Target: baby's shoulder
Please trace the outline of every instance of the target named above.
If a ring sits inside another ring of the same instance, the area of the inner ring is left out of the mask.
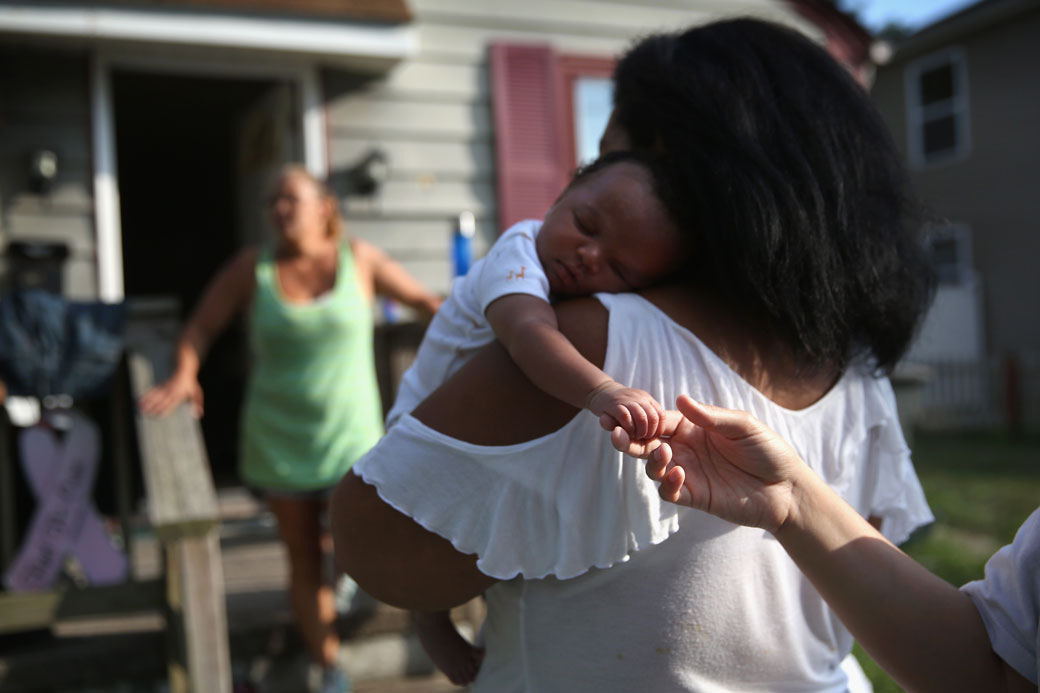
[[[480,264],[494,272],[504,267],[511,268],[523,265],[536,272],[541,271],[535,241],[541,222],[536,220],[527,220],[513,225],[502,234],[494,243],[483,260]]]
[[[510,245],[527,246],[534,246],[535,239],[542,224],[542,221],[534,219],[529,219],[516,223],[503,232],[495,242],[493,247],[502,247]]]

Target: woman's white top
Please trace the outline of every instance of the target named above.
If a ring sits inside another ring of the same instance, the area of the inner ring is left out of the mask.
[[[549,282],[537,256],[535,240],[542,225],[541,220],[526,220],[514,224],[497,239],[485,257],[477,260],[466,275],[455,279],[450,293],[437,312],[427,329],[413,363],[403,376],[386,421],[386,427],[390,428],[405,414],[410,412],[438,387],[479,349],[495,339],[494,332],[485,316],[488,306],[497,299],[509,294],[527,294],[549,302]]]
[[[641,462],[616,452],[594,416],[583,411],[558,431],[522,444],[494,447],[473,445],[438,434],[407,414],[353,469],[391,505],[453,543],[460,551],[477,554],[481,571],[503,580],[487,591],[486,655],[473,691],[492,693],[574,691],[846,691],[846,678],[840,664],[852,647],[852,638],[772,536],[763,530],[738,527],[706,514],[661,501]],[[619,382],[645,389],[666,405],[684,392],[701,401],[752,412],[792,444],[805,460],[862,515],[882,517],[882,533],[898,544],[914,529],[932,520],[901,431],[890,383],[851,367],[827,394],[808,408],[795,411],[778,406],[748,384],[691,333],[637,294],[596,295],[610,312],[605,371]]]
[[[1035,684],[1040,683],[1040,507],[1019,528],[1013,543],[1000,549],[986,564],[984,579],[971,582],[962,587],[974,602],[981,615],[995,652],[1020,674]]]

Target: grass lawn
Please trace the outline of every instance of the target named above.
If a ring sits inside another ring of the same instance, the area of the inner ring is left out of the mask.
[[[986,560],[993,552],[1013,539],[1016,529],[1040,504],[1040,435],[1033,434],[1016,437],[1001,433],[929,434],[918,433],[913,442],[913,460],[936,521],[933,525],[922,529],[902,547],[908,554],[951,583],[958,586],[982,576]],[[904,690],[895,683],[857,646],[855,653],[878,693],[894,693]]]

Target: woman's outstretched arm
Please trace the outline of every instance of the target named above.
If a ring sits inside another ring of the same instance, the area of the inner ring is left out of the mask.
[[[384,251],[373,244],[359,239],[353,239],[351,244],[360,273],[371,278],[374,293],[397,300],[418,312],[422,317],[429,319],[440,307],[442,299],[431,292]]]
[[[175,352],[176,360],[173,373],[162,383],[150,389],[142,395],[139,405],[144,414],[159,416],[166,414],[186,399],[190,402],[193,414],[200,418],[203,413],[203,393],[198,380],[198,373],[209,347],[236,314],[245,309],[252,297],[255,282],[254,275],[258,252],[254,246],[241,250],[223,265],[210,281],[179,336]]]
[[[677,401],[683,419],[671,413],[665,418],[671,438],[647,455],[646,445],[630,445],[624,432],[617,428],[611,436],[617,449],[648,458],[647,474],[661,483],[660,493],[663,499],[694,507],[738,523],[770,530],[859,642],[887,672],[910,691],[1033,691],[1037,688],[995,654],[981,618],[970,597],[933,574],[895,547],[817,476],[777,434],[747,413],[702,405],[685,396]]]
[[[381,601],[404,608],[426,611],[444,609],[465,602],[485,590],[496,581],[478,570],[475,555],[458,552],[446,539],[425,529],[381,499],[375,488],[350,472],[335,489],[329,508],[339,570],[349,573],[365,591]],[[415,417],[434,430],[463,441],[485,445],[505,445],[519,443],[550,433],[564,425],[580,411],[534,388],[499,344],[492,342],[412,412]],[[561,329],[590,361],[602,365],[606,346],[607,312],[595,299],[580,299],[557,306]],[[423,479],[418,477],[413,482],[421,487]]]

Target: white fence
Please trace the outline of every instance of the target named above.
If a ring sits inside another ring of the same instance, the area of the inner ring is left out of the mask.
[[[933,361],[924,363],[923,386],[920,396],[920,410],[914,415],[915,425],[928,430],[960,430],[1001,428],[1020,429],[1040,429],[1040,352],[1004,358],[991,357],[970,361]]]

